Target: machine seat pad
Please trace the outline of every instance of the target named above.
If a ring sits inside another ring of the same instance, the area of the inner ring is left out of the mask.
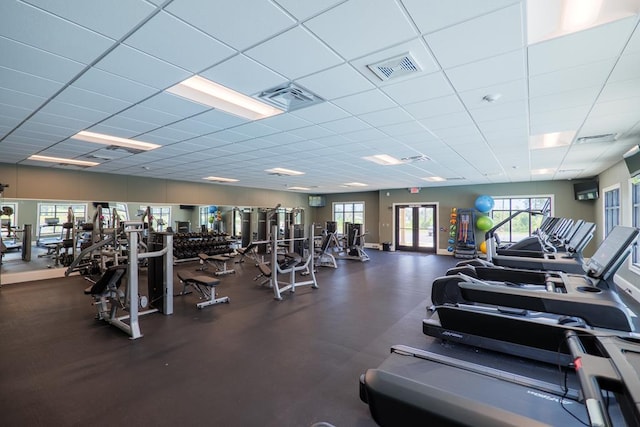
[[[117,288],[119,288],[122,278],[127,270],[127,265],[118,265],[109,267],[98,280],[96,283],[89,287],[84,290],[84,293],[90,295],[100,295],[104,293],[108,290],[110,286],[114,286]]]
[[[213,260],[223,262],[229,260],[229,257],[221,255],[212,255],[212,256],[202,253],[197,254],[202,261]]]
[[[211,287],[215,287],[220,283],[219,279],[203,275],[199,275],[195,276],[188,272],[184,271],[181,271],[176,274],[180,280],[186,283],[191,282],[199,285]]]

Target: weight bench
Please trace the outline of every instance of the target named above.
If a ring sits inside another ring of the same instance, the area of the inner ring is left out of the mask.
[[[285,253],[283,259],[278,262],[280,269],[287,270],[295,266],[301,262],[302,258],[299,254],[295,253]],[[261,273],[252,279],[255,281],[262,277],[266,278],[259,284],[262,286],[271,281],[272,271],[268,264],[263,262],[256,265]],[[270,288],[272,285],[270,282]]]
[[[128,270],[126,265],[110,266],[96,282],[84,290],[84,294],[89,295],[94,299],[93,305],[97,306],[97,312],[96,319],[101,320],[107,320],[114,317],[117,309],[124,299],[124,293],[119,289],[122,279]]]
[[[224,255],[208,255],[204,253],[199,253],[198,256],[202,265],[199,271],[205,271],[207,268],[207,264],[212,264],[216,267],[215,275],[223,275],[235,273],[235,269],[227,269],[227,261],[231,261],[231,257]]]
[[[179,296],[188,294],[187,287],[192,286],[200,295],[200,299],[206,300],[196,304],[198,309],[211,305],[231,302],[228,296],[217,298],[216,297],[215,287],[220,284],[220,280],[212,277],[201,275],[195,276],[188,272],[180,271],[176,274],[183,285],[183,290],[178,294]]]

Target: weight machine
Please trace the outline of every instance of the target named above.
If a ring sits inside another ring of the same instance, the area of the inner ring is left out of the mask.
[[[143,337],[140,329],[139,320],[140,316],[157,312],[161,312],[166,315],[173,315],[173,235],[169,233],[156,233],[152,235],[159,240],[150,244],[148,249],[157,249],[156,246],[161,246],[161,249],[139,253],[138,246],[140,233],[144,232],[144,224],[139,221],[124,221],[124,231],[127,235],[129,251],[128,264],[108,268],[104,276],[92,286],[86,289],[84,293],[92,296],[98,311],[97,318],[120,329],[129,335],[131,340]],[[148,273],[148,287],[149,297],[139,294],[139,261],[145,259],[149,260]],[[126,288],[123,292],[119,288],[122,277],[126,277]],[[120,307],[130,313],[119,317],[117,312]],[[143,311],[139,308],[146,308],[149,302],[153,308]]]

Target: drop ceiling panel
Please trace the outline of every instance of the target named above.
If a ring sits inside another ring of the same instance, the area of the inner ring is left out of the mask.
[[[588,105],[592,105],[595,101],[602,87],[597,87],[584,88],[538,97],[532,97],[530,100],[530,108],[531,114],[543,113],[544,112],[564,109]]]
[[[210,124],[205,123],[191,119],[187,119],[171,124],[171,127],[174,129],[197,134],[204,134],[204,135],[218,131],[222,128],[221,127]]]
[[[621,81],[607,84],[598,98],[598,102],[605,102],[628,98],[633,98],[640,97],[640,78],[637,79]]]
[[[28,124],[43,124],[66,128],[68,130],[77,132],[91,126],[94,122],[94,120],[77,118],[70,116],[62,116],[55,114],[51,114],[44,112],[41,110],[29,119]],[[93,112],[105,116],[107,113]]]
[[[84,66],[81,63],[67,59],[5,38],[0,37],[0,66],[46,79],[52,80],[61,83],[65,83],[82,70]]]
[[[63,86],[61,83],[39,77],[26,73],[14,70],[0,66],[0,86],[18,92],[41,97],[48,98]]]
[[[320,70],[332,67],[342,62],[340,58],[306,30],[300,27],[296,27],[247,51],[246,55],[292,80],[308,75]],[[299,52],[304,52],[305,60],[301,62]]]
[[[532,135],[573,130],[579,129],[582,125],[589,111],[590,105],[558,110],[548,111],[531,114],[530,123],[530,130]]]
[[[279,4],[300,21],[306,20],[306,19],[330,8],[344,1],[345,0],[318,0],[311,2],[301,2],[298,0],[277,0],[278,5]]]
[[[132,103],[138,102],[156,93],[157,89],[147,85],[138,83],[126,78],[121,77],[95,68],[93,68],[83,73],[73,84],[74,87],[98,93],[105,96],[109,96],[115,98]]]
[[[609,82],[617,82],[640,78],[640,51],[623,55],[617,63],[608,81]]]
[[[78,106],[79,105],[85,105],[84,103],[70,104],[56,101],[52,101],[43,107],[34,117],[35,121],[41,115],[51,115],[52,124],[54,124],[57,117],[70,119],[71,121],[76,120],[77,122],[74,126],[84,123],[84,126],[88,126],[94,123],[102,120],[109,116],[111,113]]]
[[[133,81],[162,90],[179,82],[190,76],[190,73],[184,69],[178,68],[166,62],[132,48],[124,45],[120,45],[112,51],[96,64],[96,68],[103,70]]]
[[[590,63],[586,65],[580,65],[530,77],[529,82],[529,92],[531,97],[536,97],[560,93],[568,91],[602,85],[611,71],[615,63],[614,59],[607,59],[607,60]]]
[[[464,21],[487,14],[495,10],[500,9],[515,3],[519,3],[518,0],[487,0],[480,2],[473,0],[458,0],[455,2],[443,2],[439,0],[403,0],[403,4],[422,33],[428,33],[463,22]]]
[[[327,43],[347,60],[415,38],[417,34],[396,2],[391,2],[383,0],[351,0],[336,7],[310,20],[305,24],[315,34]]]
[[[481,88],[485,88],[508,82],[524,79],[526,77],[525,60],[524,50],[517,50],[512,52],[476,62],[445,70],[445,73],[456,91],[461,92]]]
[[[278,115],[261,120],[260,123],[281,131],[286,131],[303,127],[311,125],[311,123],[307,121],[292,115],[284,114]]]
[[[465,108],[457,95],[447,95],[447,96],[404,105],[404,109],[416,119],[420,119],[439,115],[463,111]]]
[[[529,74],[533,76],[558,70],[599,61],[615,57],[621,53],[621,46],[629,39],[637,18],[628,18],[616,22],[543,42],[528,47],[529,60]],[[612,47],[617,45],[618,49]]]
[[[380,138],[386,136],[383,132],[377,129],[373,128],[369,128],[363,130],[352,132],[344,133],[343,137],[350,141],[358,142],[359,141],[365,141]]]
[[[31,137],[38,141],[49,141],[49,143],[55,143],[76,133],[73,129],[69,129],[40,123],[28,122],[19,127],[12,135],[18,136]]]
[[[292,26],[296,22],[268,0],[260,0],[249,2],[212,2],[208,0],[175,0],[165,8],[169,12],[188,22],[221,41],[238,50],[243,50],[279,33]]]
[[[246,136],[252,138],[274,134],[280,132],[276,129],[268,126],[259,122],[251,122],[244,124],[240,125],[233,128],[233,131]]]
[[[446,69],[516,50],[524,47],[524,33],[522,23],[521,11],[522,5],[517,4],[460,24],[426,35],[425,39],[442,67]],[[491,31],[486,30],[491,27]]]
[[[129,119],[154,124],[154,128],[166,125],[177,121],[181,119],[181,117],[171,114],[165,113],[161,111],[144,107],[138,104],[120,113],[115,117],[122,117],[120,118]]]
[[[304,139],[313,139],[320,138],[332,135],[333,132],[325,128],[320,126],[314,125],[315,126],[310,126],[293,130],[291,132],[292,134],[300,137]]]
[[[129,131],[136,135],[148,132],[159,127],[159,125],[152,123],[142,121],[128,118],[122,115],[117,115],[103,121],[101,125],[117,128]]]
[[[399,104],[408,104],[445,96],[453,93],[451,86],[442,73],[439,72],[422,76],[414,79],[406,80],[396,84],[391,84],[381,89]]]
[[[16,1],[2,1],[0,5],[0,35],[54,54],[86,64],[91,62],[114,43],[114,40],[93,32],[29,5]],[[39,31],[46,28],[47,31]]]
[[[244,55],[239,54],[199,74],[200,75],[246,95],[257,94],[263,91],[280,85],[287,82],[287,78]]]
[[[50,104],[62,104],[74,106],[82,106],[83,108],[112,114],[120,111],[128,107],[130,103],[118,99],[82,89],[73,86],[69,86],[56,96],[55,100]]]
[[[515,103],[519,101],[526,101],[527,97],[527,81],[523,79],[507,82],[487,87],[465,91],[458,94],[467,108],[471,110],[479,110],[483,109],[490,110],[496,110],[506,104]],[[489,102],[483,98],[488,95],[498,98],[495,102]]]
[[[373,84],[356,71],[349,64],[343,64],[338,66],[309,76],[296,81],[296,83],[316,94],[324,99],[328,100],[369,90],[374,88]]]
[[[326,103],[317,104],[303,109],[295,111],[291,114],[302,119],[309,121],[309,122],[318,124],[330,121],[348,117],[349,115],[346,111],[340,108],[336,104],[326,102]]]
[[[369,124],[359,118],[353,117],[342,119],[324,123],[321,126],[332,131],[336,133],[344,133],[353,132],[370,128]]]
[[[354,115],[357,115],[385,109],[395,107],[397,104],[378,89],[368,91],[334,100],[333,103]]]
[[[141,0],[111,0],[107,2],[89,2],[82,0],[68,0],[60,2],[45,0],[23,0],[29,3],[62,18],[69,20],[113,39],[119,39],[133,28],[156,8]]]
[[[217,126],[221,128],[226,128],[236,126],[243,123],[247,123],[247,120],[241,118],[233,115],[222,112],[218,110],[209,110],[197,115],[191,117],[191,119],[208,124],[213,126]]]
[[[125,40],[126,44],[167,62],[181,67],[196,73],[233,55],[236,51],[180,20],[164,12],[160,12],[152,18],[139,30]]]

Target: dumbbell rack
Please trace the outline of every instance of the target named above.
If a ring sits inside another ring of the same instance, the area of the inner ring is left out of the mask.
[[[198,260],[198,254],[203,253],[207,255],[212,255],[227,254],[233,252],[227,233],[205,232],[207,233],[197,232],[190,232],[188,233],[175,233],[173,241],[173,254],[176,262],[185,262]]]

